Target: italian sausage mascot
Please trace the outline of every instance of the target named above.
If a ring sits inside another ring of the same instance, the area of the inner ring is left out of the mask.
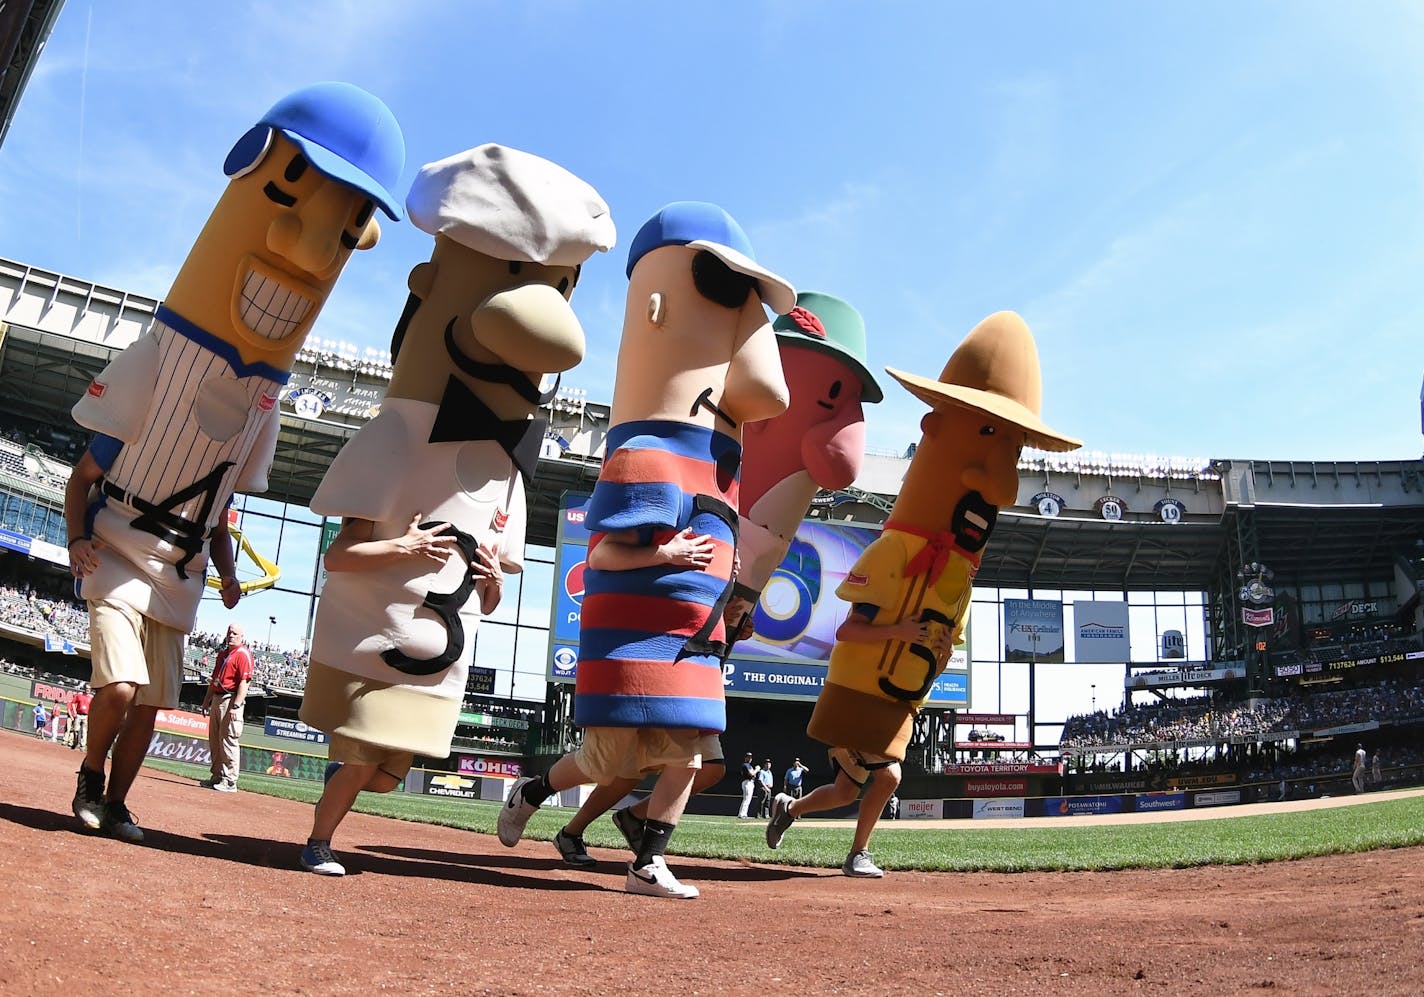
[[[406,776],[415,755],[446,757],[461,709],[479,621],[498,606],[504,573],[522,569],[526,519],[524,479],[534,474],[546,423],[537,413],[558,387],[543,388],[544,377],[573,368],[584,355],[584,333],[568,302],[586,258],[615,244],[615,229],[607,206],[592,187],[561,167],[530,154],[491,143],[428,165],[416,177],[406,203],[413,223],[436,239],[433,255],[409,274],[410,299],[393,338],[394,369],[380,413],[354,436],[333,462],[310,506],[320,514],[341,517],[343,526],[325,557],[329,573],[315,621],[310,667],[300,717],[331,735],[329,776],[301,862],[309,871],[330,876],[345,873],[329,848],[332,834],[361,790],[388,792]]]

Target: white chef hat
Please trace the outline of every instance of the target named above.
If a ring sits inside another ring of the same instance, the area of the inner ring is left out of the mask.
[[[607,204],[590,185],[556,164],[529,153],[490,143],[424,166],[414,180],[405,204],[413,225],[432,235],[442,234],[463,245],[496,259],[564,266],[580,265],[596,251],[607,251],[615,244],[616,232]]]

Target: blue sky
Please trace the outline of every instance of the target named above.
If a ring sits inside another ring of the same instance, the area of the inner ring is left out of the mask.
[[[621,244],[589,265],[573,302],[589,334],[589,358],[565,382],[607,400],[621,321],[626,245],[642,221],[670,199],[704,199],[723,204],[748,230],[760,260],[798,285],[847,298],[867,317],[871,362],[934,376],[965,332],[990,311],[1017,309],[1035,330],[1045,370],[1045,419],[1099,452],[1286,459],[1416,459],[1420,454],[1418,331],[1424,326],[1424,8],[1402,3],[1009,4],[798,2],[340,2],[197,4],[67,1],[0,153],[0,256],[161,297],[226,181],[219,167],[231,143],[280,95],[314,80],[354,81],[387,100],[407,134],[406,187],[420,164],[493,140],[553,159],[592,183],[612,206]],[[405,273],[429,254],[430,238],[408,224],[388,225],[380,246],[350,262],[314,334],[384,347],[405,298]],[[914,440],[923,406],[890,382],[884,405],[868,407],[870,445],[895,450]]]

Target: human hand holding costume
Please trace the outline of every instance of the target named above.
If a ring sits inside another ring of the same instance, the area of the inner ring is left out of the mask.
[[[229,576],[222,579],[220,590],[221,600],[225,608],[230,609],[235,608],[242,596],[241,584],[235,576]]]
[[[397,538],[394,542],[399,553],[408,556],[421,557],[442,565],[449,559],[457,539],[446,532],[451,525],[447,523],[440,523],[428,528],[421,527],[424,513],[416,513],[410,523],[404,536]]]
[[[496,547],[481,544],[476,548],[475,557],[470,564],[470,574],[476,583],[476,591],[480,599],[481,614],[487,616],[496,609],[502,597],[503,573]]]
[[[78,579],[90,574],[98,568],[100,561],[97,552],[104,546],[102,542],[88,537],[81,537],[74,540],[68,547],[71,573]]]
[[[710,535],[704,534],[695,534],[689,526],[658,546],[658,555],[665,563],[676,566],[704,568],[711,564],[715,551],[715,546]]]

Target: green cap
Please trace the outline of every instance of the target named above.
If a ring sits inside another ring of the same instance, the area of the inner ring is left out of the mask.
[[[884,395],[866,364],[866,338],[864,320],[857,310],[841,299],[819,292],[807,291],[797,294],[795,307],[788,313],[777,317],[773,323],[775,334],[780,341],[815,350],[836,357],[856,372],[862,384],[862,401],[869,403],[880,402]]]

